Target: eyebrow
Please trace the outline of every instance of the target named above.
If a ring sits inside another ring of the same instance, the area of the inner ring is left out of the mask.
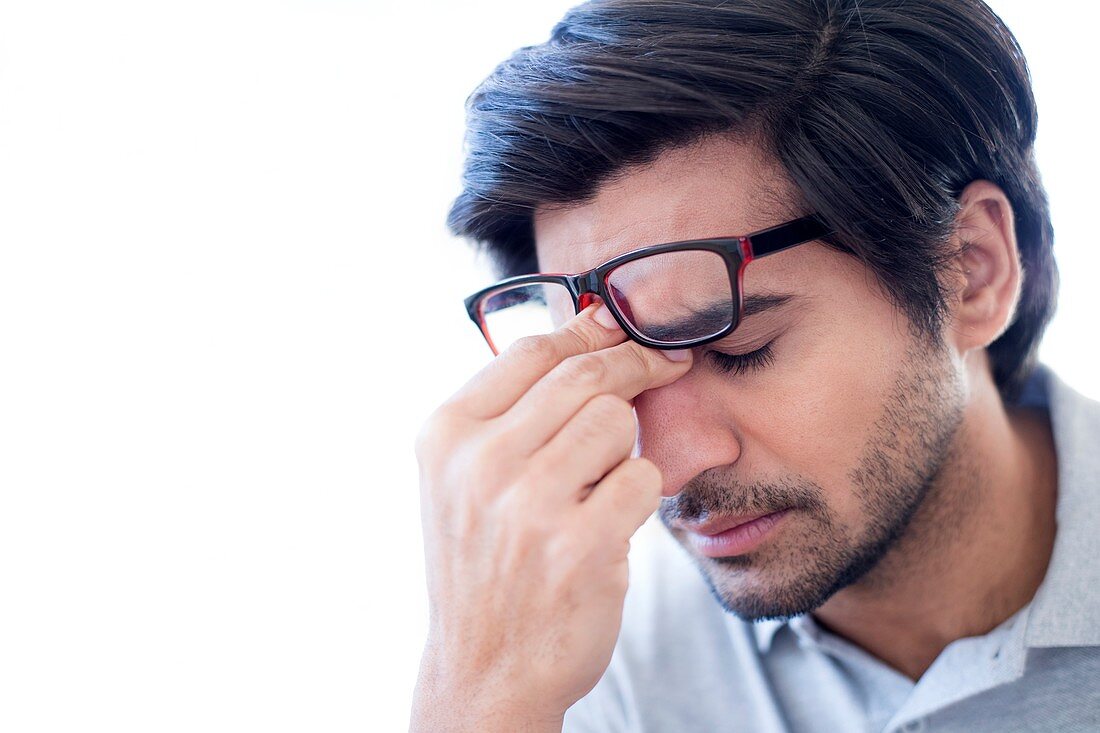
[[[666,324],[646,326],[646,336],[656,341],[670,341],[672,336],[677,333],[682,333],[698,321],[727,323],[732,310],[730,302],[712,303],[704,308],[695,311],[689,316]],[[745,296],[743,300],[743,313],[742,322],[751,316],[776,309],[796,299],[793,294],[783,293]]]
[[[746,318],[753,315],[775,309],[780,307],[795,299],[793,294],[785,293],[780,294],[774,294],[745,296],[743,302],[743,317]]]

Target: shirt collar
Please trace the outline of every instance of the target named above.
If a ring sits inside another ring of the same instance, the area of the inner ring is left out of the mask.
[[[1020,400],[1021,405],[1042,405],[1043,396],[1049,410],[1057,458],[1058,482],[1056,509],[1057,528],[1052,556],[1044,579],[1034,597],[1025,635],[1025,644],[1030,647],[1075,646],[1100,646],[1100,530],[1100,451],[1096,448],[1100,433],[1100,404],[1076,392],[1045,366],[1039,366]]]
[[[788,621],[784,619],[766,619],[752,623],[752,629],[758,650],[763,654],[769,651],[773,639],[776,634],[783,626],[787,625]]]
[[[752,629],[758,650],[762,653],[766,653],[771,647],[775,636],[784,628],[789,628],[795,635],[800,644],[815,644],[821,641],[824,631],[815,621],[811,614],[802,614],[786,619],[770,619],[753,622]]]
[[[1100,451],[1095,447],[1100,433],[1100,404],[1083,396],[1067,385],[1045,365],[1039,364],[1033,372],[1016,404],[1020,406],[1045,408],[1049,411],[1057,457],[1058,477],[1056,512],[1057,529],[1054,548],[1046,575],[1032,602],[1024,638],[1026,646],[1100,646],[1100,530]],[[813,632],[812,616],[805,614],[788,619],[766,619],[751,624],[758,651],[768,653],[776,634],[787,625],[800,637]]]

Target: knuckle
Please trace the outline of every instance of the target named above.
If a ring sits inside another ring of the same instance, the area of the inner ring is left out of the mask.
[[[647,480],[653,482],[657,482],[662,480],[662,474],[658,466],[651,460],[644,457],[639,457],[630,460],[628,463],[634,471],[638,472],[638,478],[641,480]]]
[[[511,433],[498,428],[483,434],[477,441],[476,451],[478,463],[494,474],[499,471],[499,467],[510,459],[514,450]]]
[[[577,534],[567,532],[559,534],[548,541],[546,545],[547,558],[549,565],[560,571],[577,567],[583,566],[591,551],[588,543],[582,540]]]
[[[572,339],[577,347],[586,352],[598,349],[605,338],[602,327],[589,318],[580,318],[575,320],[562,333],[567,338]]]
[[[532,335],[519,338],[506,349],[506,353],[515,355],[519,360],[540,363],[547,363],[556,359],[557,350],[552,339],[547,335]]]
[[[636,424],[633,409],[627,401],[615,395],[605,393],[601,393],[590,399],[586,406],[586,422],[590,422],[596,430],[602,433],[608,433],[614,438],[616,443],[621,443],[632,447],[636,436]]]
[[[565,359],[555,370],[557,379],[592,387],[602,383],[607,378],[607,366],[605,360],[594,354],[583,354]]]
[[[560,466],[553,457],[542,453],[537,453],[524,460],[522,468],[518,469],[514,487],[525,497],[542,497],[548,492],[552,492],[563,483],[559,474]],[[531,506],[529,502],[525,507],[525,511],[531,512]]]
[[[651,460],[641,457],[632,459],[627,462],[627,467],[632,473],[632,479],[639,484],[648,487],[660,487],[663,482],[663,476],[660,470]]]
[[[539,517],[533,516],[526,504],[526,492],[522,490],[524,479],[521,475],[510,485],[509,489],[496,498],[493,504],[495,511],[495,517],[507,527],[511,535],[525,536],[538,533],[538,523]]]
[[[649,460],[642,458],[634,458],[623,462],[618,469],[608,477],[608,481],[616,486],[617,496],[623,503],[632,503],[639,501],[639,497],[643,497],[647,500],[658,501],[663,483],[663,478],[658,468]]]
[[[597,490],[606,493],[606,505],[615,516],[621,517],[633,515],[633,508],[639,504],[639,497],[632,482],[624,479],[624,475],[619,475],[606,480]]]
[[[417,456],[422,482],[432,486],[437,499],[447,505],[485,504],[498,494],[512,472],[509,467],[512,446],[508,435],[498,431],[481,430],[476,432],[458,427],[439,428],[439,424],[429,420],[417,438]]]
[[[632,417],[632,409],[627,401],[615,395],[608,393],[601,393],[592,397],[587,404],[587,409],[593,412],[595,416],[607,420],[621,421],[626,418]]]
[[[464,487],[468,499],[480,504],[491,500],[499,494],[506,479],[501,466],[508,449],[505,443],[505,439],[500,436],[490,436],[472,442],[457,454],[453,469],[453,474],[456,484]]]
[[[640,373],[647,379],[652,379],[656,374],[658,368],[655,362],[655,358],[664,358],[657,355],[654,349],[648,349],[639,345],[631,343],[628,348],[624,349],[624,357],[628,359],[630,363],[630,367]]]
[[[414,440],[414,452],[417,458],[422,462],[432,458],[439,451],[445,448],[453,433],[451,428],[452,419],[444,409],[439,408],[427,418],[418,431]]]

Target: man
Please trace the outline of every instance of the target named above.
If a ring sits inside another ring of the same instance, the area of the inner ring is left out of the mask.
[[[467,305],[498,357],[433,415],[418,440],[431,620],[413,711],[417,731],[701,731],[1100,730],[1100,463],[1094,454],[1100,411],[1036,362],[1037,345],[1054,308],[1057,282],[1047,204],[1033,158],[1036,112],[1023,57],[1008,29],[978,0],[623,0],[588,3],[572,10],[542,45],[519,50],[470,98],[466,186],[450,212],[451,229],[487,247],[504,276],[557,273],[509,280],[472,296]],[[636,528],[657,508],[672,540],[652,544],[627,575],[627,547]],[[523,314],[542,315],[556,330],[534,336]]]

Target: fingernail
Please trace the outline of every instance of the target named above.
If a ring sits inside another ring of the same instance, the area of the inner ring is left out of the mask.
[[[678,362],[686,361],[690,355],[690,349],[676,349],[672,350],[663,350],[663,352],[670,360]]]
[[[593,317],[599,324],[606,328],[614,330],[618,329],[619,327],[613,315],[605,305],[602,303],[594,313]]]

